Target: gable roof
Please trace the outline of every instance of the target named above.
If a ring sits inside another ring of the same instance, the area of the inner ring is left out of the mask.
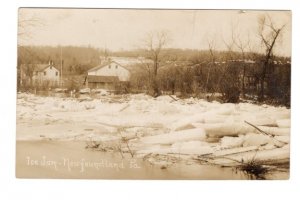
[[[47,64],[36,64],[34,70],[35,71],[43,71],[47,68],[48,68],[49,65]]]
[[[117,65],[122,67],[130,71],[131,70],[126,67],[115,61],[109,61],[111,62],[107,62],[100,65],[92,68],[87,71],[90,72],[98,70],[104,67],[113,63],[117,64]]]
[[[90,83],[106,83],[119,82],[119,78],[116,76],[103,76],[91,75],[87,75],[87,76],[86,80]]]
[[[34,71],[42,72],[46,69],[51,66],[57,70],[59,71],[55,66],[47,64],[22,64],[21,67],[24,68],[28,66],[33,67]]]

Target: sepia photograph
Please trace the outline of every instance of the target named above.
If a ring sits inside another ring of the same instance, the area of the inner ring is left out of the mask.
[[[237,10],[166,9],[36,8],[23,7],[18,10],[17,56],[16,143],[16,178],[79,179],[211,180],[287,180],[290,176],[291,82],[292,26],[292,12],[288,10]]]

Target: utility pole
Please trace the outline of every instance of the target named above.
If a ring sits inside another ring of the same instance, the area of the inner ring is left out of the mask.
[[[61,63],[60,61],[61,68],[60,72],[61,71],[60,73],[61,77],[60,75],[61,81],[61,87],[63,87],[63,77],[62,64],[62,48],[60,45],[60,59]]]

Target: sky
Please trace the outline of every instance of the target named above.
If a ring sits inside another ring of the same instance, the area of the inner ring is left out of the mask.
[[[59,45],[90,46],[98,48],[106,48],[114,51],[121,50],[127,50],[139,48],[143,48],[143,42],[148,32],[158,32],[162,31],[167,32],[170,39],[167,47],[173,48],[204,49],[208,49],[208,45],[209,41],[213,41],[216,50],[226,50],[225,42],[230,43],[232,32],[234,33],[235,37],[246,43],[249,39],[251,45],[251,49],[258,51],[262,50],[260,41],[257,33],[259,16],[267,14],[271,17],[275,26],[285,25],[284,31],[278,41],[275,51],[277,55],[287,56],[291,56],[291,12],[287,11],[259,11],[247,10],[243,12],[239,10],[162,10],[110,9],[53,9],[31,8],[19,8],[19,17],[19,32],[25,32],[26,34],[19,35],[18,42],[21,45],[48,45],[55,46]],[[35,24],[23,22],[29,19],[35,19],[39,22]]]

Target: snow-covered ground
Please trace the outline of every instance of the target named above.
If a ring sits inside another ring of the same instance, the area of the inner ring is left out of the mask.
[[[176,97],[164,96],[153,98],[144,94],[130,95],[118,95],[101,96],[98,100],[87,97],[73,98],[45,97],[35,96],[31,94],[20,93],[17,97],[17,140],[80,140],[98,142],[117,141],[123,139],[127,145],[123,148],[128,148],[138,157],[144,157],[151,154],[179,156],[222,165],[235,165],[255,159],[261,161],[277,161],[289,159],[290,128],[290,109],[265,105],[257,105],[246,103],[232,104],[228,103],[224,104],[217,102],[209,102],[199,99],[177,99]]]

